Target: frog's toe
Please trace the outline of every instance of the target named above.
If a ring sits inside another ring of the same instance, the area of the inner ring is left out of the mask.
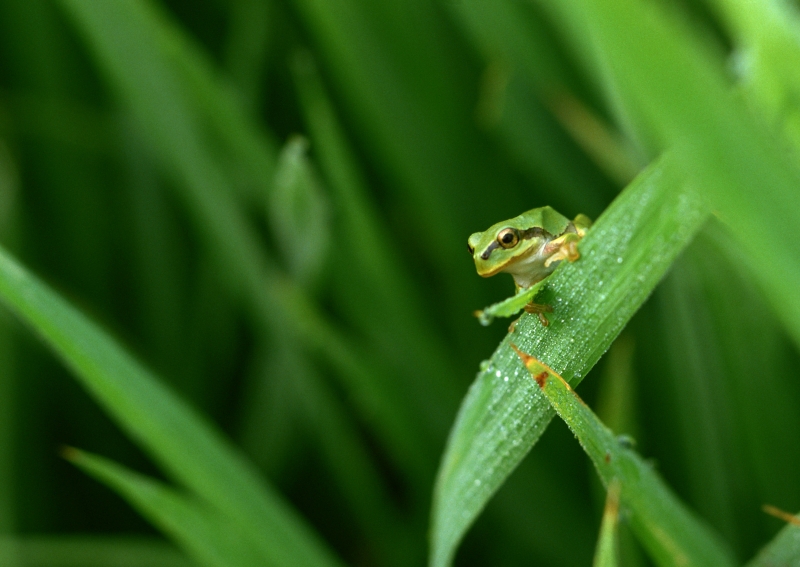
[[[568,240],[561,243],[561,244],[555,253],[554,253],[545,260],[544,266],[547,267],[554,263],[565,259],[571,262],[573,262],[580,258],[580,254],[577,248],[577,242],[574,240]]]
[[[531,302],[524,306],[524,310],[528,313],[537,315],[540,321],[543,326],[548,326],[549,322],[544,315],[544,313],[553,311],[552,306],[545,304],[540,304],[533,302]]]

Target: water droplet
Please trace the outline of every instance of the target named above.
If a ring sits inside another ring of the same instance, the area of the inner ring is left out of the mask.
[[[623,258],[622,257],[618,257],[616,262],[621,264],[623,262]]]
[[[482,483],[483,482],[479,479],[475,479],[474,482],[475,486],[480,486]]]
[[[484,372],[489,369],[490,364],[490,360],[486,359],[486,360],[481,361],[479,367],[482,372]]]
[[[495,373],[496,377],[500,378],[502,376],[502,372],[499,370],[498,369]]]
[[[509,380],[509,378],[510,377],[506,376],[502,379],[504,379],[504,382],[508,382]]]

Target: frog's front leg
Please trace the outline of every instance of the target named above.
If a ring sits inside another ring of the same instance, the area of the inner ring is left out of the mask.
[[[544,263],[544,267],[549,267],[552,263],[560,261],[565,259],[571,262],[573,262],[580,258],[580,254],[577,248],[577,244],[583,236],[575,233],[567,233],[547,243],[544,248],[544,254],[548,256]]]

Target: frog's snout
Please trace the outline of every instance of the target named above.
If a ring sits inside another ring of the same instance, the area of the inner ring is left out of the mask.
[[[480,240],[480,233],[473,233],[468,239],[468,251],[472,257],[474,256],[476,248]]]

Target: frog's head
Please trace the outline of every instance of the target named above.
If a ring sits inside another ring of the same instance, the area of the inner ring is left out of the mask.
[[[478,274],[483,277],[489,277],[503,271],[512,271],[512,266],[521,260],[528,257],[532,252],[539,250],[547,240],[549,235],[539,226],[526,226],[510,221],[505,221],[492,226],[484,232],[478,232],[471,235],[468,240],[468,249],[474,260]]]

